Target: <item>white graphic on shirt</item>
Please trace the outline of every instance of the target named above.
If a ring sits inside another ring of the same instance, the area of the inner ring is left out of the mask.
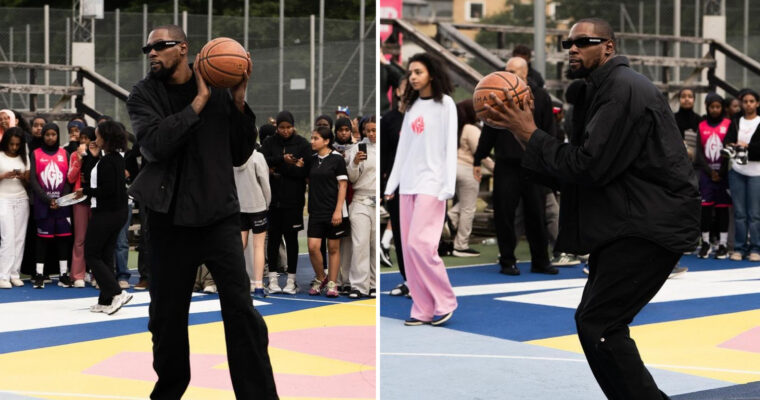
[[[705,143],[705,155],[709,162],[718,162],[720,159],[720,152],[723,147],[722,142],[718,134],[712,133],[708,138]]]
[[[47,189],[55,189],[62,183],[63,179],[63,175],[56,163],[50,161],[41,174],[41,178]]]

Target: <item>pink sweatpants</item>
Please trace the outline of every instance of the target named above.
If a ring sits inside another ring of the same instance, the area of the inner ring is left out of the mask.
[[[438,255],[438,245],[444,222],[445,203],[430,195],[419,194],[415,195],[400,195],[400,225],[401,237],[404,250],[403,254],[406,272],[407,283],[413,302],[411,317],[424,321],[430,321],[435,316],[444,315],[456,309],[457,302],[443,262]]]

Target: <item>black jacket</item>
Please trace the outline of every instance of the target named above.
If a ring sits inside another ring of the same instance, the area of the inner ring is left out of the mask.
[[[399,111],[395,109],[383,114],[380,120],[380,129],[381,135],[379,135],[380,147],[380,156],[379,160],[380,166],[380,171],[381,193],[384,193],[387,180],[390,175],[395,159],[399,137],[402,126],[404,115]]]
[[[554,137],[540,130],[535,131],[528,144],[522,165],[530,170],[556,178],[561,184],[560,228],[555,250],[583,255],[598,250],[607,243],[626,237],[637,237],[652,241],[674,252],[690,251],[696,247],[699,235],[700,201],[696,177],[672,113],[666,100],[649,79],[631,69],[626,57],[616,56],[590,74],[586,91],[586,108],[583,130],[575,130],[584,136],[572,140],[579,145],[561,143]]]
[[[303,210],[305,199],[306,180],[309,171],[307,166],[312,153],[311,146],[307,140],[296,133],[284,140],[278,133],[267,138],[262,145],[261,152],[264,156],[270,169],[270,184],[272,196],[271,207],[282,208],[295,208]],[[304,162],[303,168],[288,164],[284,161],[283,154],[292,154],[296,159],[303,158]]]
[[[168,213],[173,202],[175,206],[173,220],[174,224],[182,226],[206,226],[239,212],[239,205],[232,167],[244,164],[252,153],[256,139],[255,116],[246,104],[243,114],[236,109],[228,89],[211,88],[211,96],[200,115],[196,114],[189,104],[177,112],[173,111],[163,82],[148,76],[135,85],[127,101],[127,108],[143,157],[144,166],[129,190],[129,194],[149,209],[161,213]]]
[[[101,156],[99,161],[96,165],[97,173],[97,188],[91,188],[89,183],[83,187],[83,194],[96,198],[96,206],[93,211],[97,212],[116,211],[127,208],[126,179],[124,172],[125,170],[125,162],[120,153],[116,152]]]
[[[494,157],[495,162],[519,165],[523,157],[524,151],[522,147],[508,130],[495,128],[484,125],[474,156],[474,166],[480,166],[482,159],[490,156],[491,151],[495,146]],[[538,128],[554,136],[557,136],[556,127],[556,122],[553,113],[553,107],[551,99],[548,93],[542,88],[529,79],[528,84],[534,96],[534,121]]]

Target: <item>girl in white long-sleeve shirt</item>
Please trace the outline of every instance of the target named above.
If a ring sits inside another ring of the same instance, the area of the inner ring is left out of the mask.
[[[400,197],[400,223],[407,282],[413,302],[410,318],[404,324],[411,326],[427,324],[442,325],[450,319],[457,304],[445,267],[437,252],[439,239],[443,226],[446,201],[454,195],[456,182],[457,154],[457,118],[456,105],[449,95],[452,89],[442,62],[423,52],[409,59],[409,84],[404,94],[405,112],[393,167],[386,186],[386,199],[391,199],[398,188]]]

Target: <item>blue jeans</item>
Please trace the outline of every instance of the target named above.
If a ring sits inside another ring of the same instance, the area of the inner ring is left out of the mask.
[[[118,236],[114,253],[115,257],[116,275],[117,280],[129,280],[131,274],[128,268],[128,260],[129,246],[127,236],[128,229],[131,223],[132,215],[133,205],[130,201],[128,204],[128,214],[126,223],[122,228]]]
[[[734,208],[735,226],[735,251],[741,252],[744,256],[750,253],[760,253],[760,176],[754,177],[741,174],[731,170],[729,173],[729,184]],[[749,232],[749,238],[746,237]]]

